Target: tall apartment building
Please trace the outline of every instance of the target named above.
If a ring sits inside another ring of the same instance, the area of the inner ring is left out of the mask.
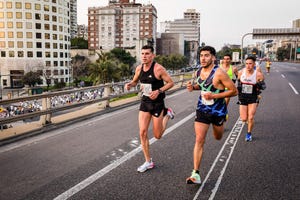
[[[77,23],[77,0],[70,0],[70,30],[71,38],[73,38],[77,37],[77,30],[78,32]]]
[[[21,77],[26,73],[30,71],[36,71],[40,73],[44,85],[48,83],[53,84],[59,82],[70,82],[70,0],[25,0],[0,0],[0,72],[1,74],[0,87],[19,87],[22,85],[20,81]]]
[[[293,24],[292,28],[300,28],[300,19],[295,19],[297,20],[293,20]]]
[[[200,40],[200,14],[198,11],[197,13],[195,9],[186,9],[188,10],[184,12],[184,18],[180,19],[176,19],[173,21],[166,21],[161,23],[161,31],[165,33],[170,33],[183,34],[184,36],[184,41],[186,42],[187,46],[185,50],[185,55],[189,57],[190,59],[190,65],[195,65],[196,63],[197,50],[199,46]]]
[[[157,22],[157,11],[155,7],[151,4],[143,5],[139,3],[135,3],[135,0],[131,1],[127,0],[110,0],[108,6],[100,7],[88,7],[88,42],[90,50],[98,50],[96,49],[110,50],[114,48],[133,48],[142,40],[146,40],[150,42],[155,44],[155,40]]]

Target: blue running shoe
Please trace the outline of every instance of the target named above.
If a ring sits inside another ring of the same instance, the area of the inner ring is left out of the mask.
[[[246,142],[248,142],[252,141],[252,137],[251,133],[247,133],[245,139]]]

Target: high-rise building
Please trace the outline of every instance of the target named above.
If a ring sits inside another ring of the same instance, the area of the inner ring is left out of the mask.
[[[100,7],[88,7],[88,41],[90,50],[98,50],[96,49],[110,50],[114,48],[131,48],[136,47],[140,40],[146,40],[151,43],[155,44],[155,40],[157,21],[157,11],[155,7],[151,4],[143,5],[139,3],[135,3],[135,0],[131,1],[127,0],[109,0],[108,6]]]
[[[300,28],[300,19],[295,19],[297,20],[293,20],[293,27],[291,28]]]
[[[188,10],[184,12],[184,18],[180,19],[176,19],[173,21],[166,21],[161,23],[161,31],[165,33],[179,34],[183,34],[184,35],[185,49],[185,56],[189,57],[190,66],[191,65],[195,65],[196,63],[197,50],[199,46],[200,40],[200,14],[198,11],[197,13],[195,9],[186,9]]]
[[[70,30],[71,38],[77,37],[77,30],[78,32],[77,23],[77,0],[70,0]]]
[[[30,71],[36,71],[40,73],[44,86],[48,83],[52,84],[60,82],[70,82],[70,76],[70,10],[71,4],[69,0],[13,0],[15,1],[0,0],[0,72],[1,74],[0,87],[18,87],[22,86],[20,79],[26,73]]]

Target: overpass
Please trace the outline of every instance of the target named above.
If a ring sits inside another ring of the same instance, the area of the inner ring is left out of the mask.
[[[300,28],[255,28],[257,29],[253,29],[252,33],[247,33],[242,36],[241,49],[241,58],[243,61],[243,44],[244,38],[248,35],[252,35],[252,39],[289,39],[294,42],[295,42],[295,47],[299,47],[298,46],[298,41],[300,41]],[[296,49],[295,51],[297,51],[297,48]]]

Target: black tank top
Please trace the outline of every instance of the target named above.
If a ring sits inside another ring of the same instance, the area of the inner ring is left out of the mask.
[[[155,62],[153,61],[149,70],[148,71],[144,71],[144,65],[142,65],[142,66],[139,77],[140,82],[143,83],[151,84],[152,88],[152,91],[157,90],[162,87],[164,86],[164,82],[162,79],[160,80],[156,78],[154,74],[154,70]],[[153,100],[150,99],[149,97],[145,96],[142,97],[142,100],[146,101],[153,101],[157,102],[162,101],[165,97],[165,93],[162,93],[158,95],[157,99]]]

